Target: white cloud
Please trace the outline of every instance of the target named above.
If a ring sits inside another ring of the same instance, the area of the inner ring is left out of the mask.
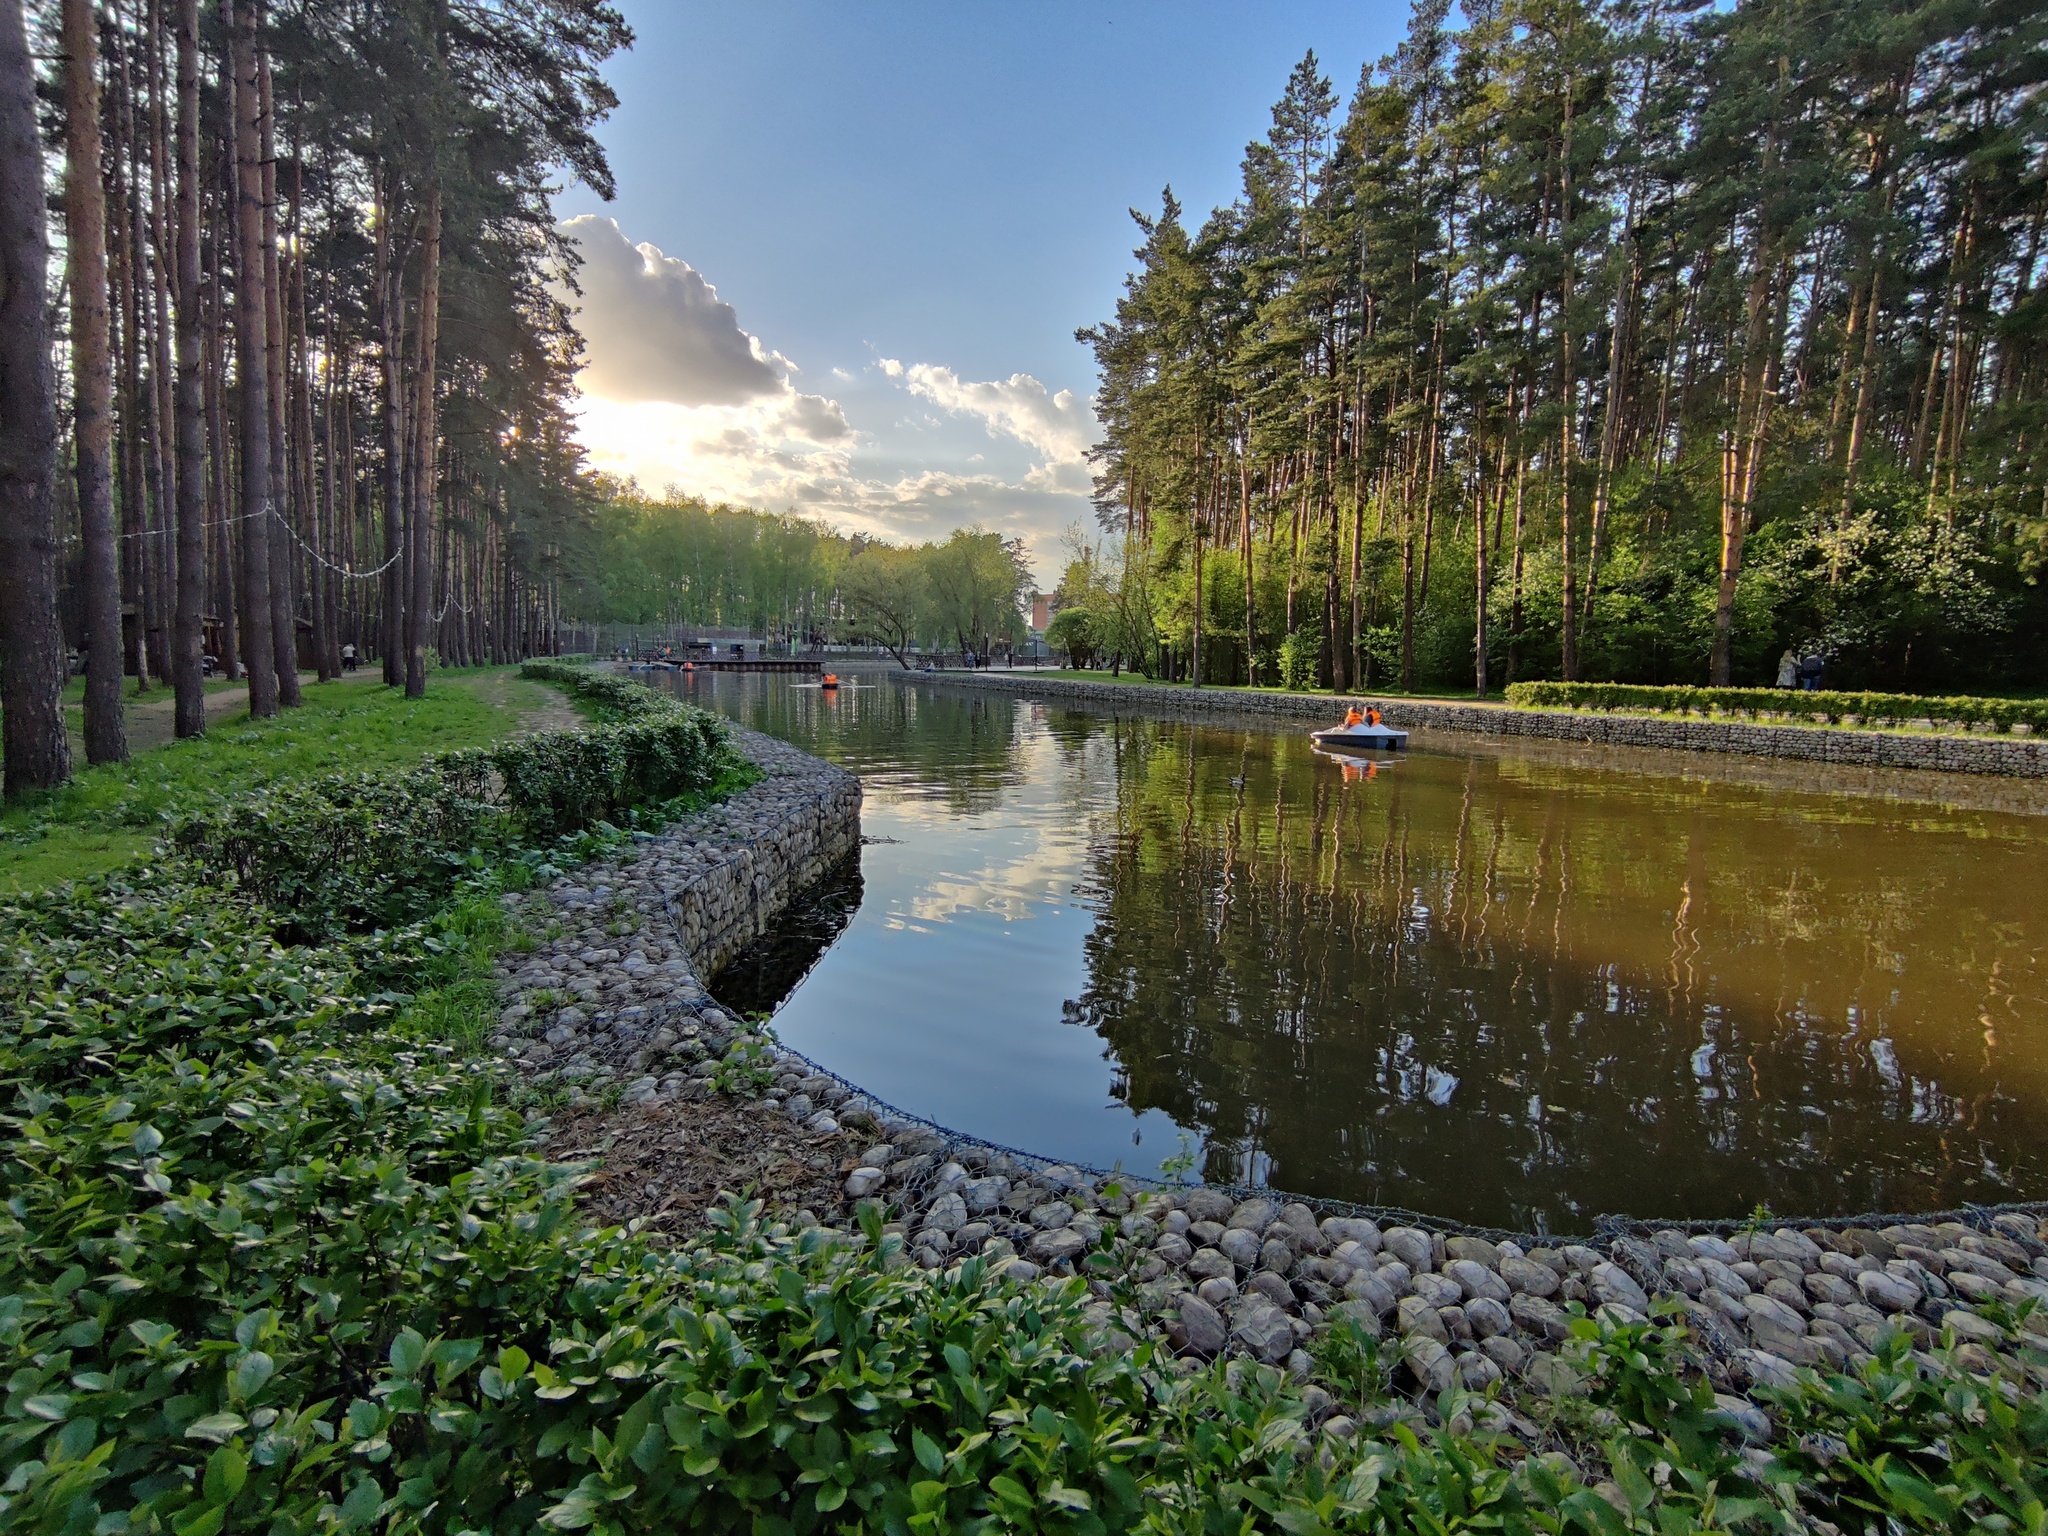
[[[891,377],[906,375],[910,391],[948,411],[980,419],[992,435],[1008,436],[1036,451],[1050,465],[1081,465],[1097,434],[1092,409],[1069,389],[1053,393],[1033,375],[1015,372],[1006,381],[964,382],[950,368],[918,363],[906,369],[886,358],[882,365]]]
[[[765,351],[758,340],[739,327],[736,312],[693,267],[650,244],[631,245],[614,220],[588,214],[566,221],[560,229],[578,244],[582,257],[577,323],[588,344],[582,384],[586,391],[617,402],[662,401],[680,405],[732,405],[788,391],[786,360]]]
[[[836,366],[826,370],[870,418],[890,422],[881,432],[857,432],[840,400],[795,388],[796,365],[743,328],[738,314],[695,267],[648,244],[633,245],[610,219],[584,215],[561,226],[584,254],[577,322],[587,342],[579,408],[580,434],[594,468],[635,479],[651,491],[675,490],[715,501],[816,515],[842,528],[898,539],[941,539],[956,527],[976,522],[1025,539],[1050,571],[1061,530],[1086,513],[1091,482],[1084,455],[1097,430],[1089,405],[1069,390],[1054,392],[1028,373],[990,382],[963,381],[951,368],[878,357],[856,375]],[[903,415],[901,390],[933,407]],[[990,438],[1011,447],[979,452]]]

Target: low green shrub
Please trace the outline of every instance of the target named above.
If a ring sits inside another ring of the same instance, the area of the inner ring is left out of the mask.
[[[556,684],[580,699],[589,702],[610,718],[626,719],[688,708],[678,701],[638,681],[610,672],[603,672],[559,658],[533,660],[522,664],[520,676]]]
[[[1924,720],[1950,727],[1988,726],[2002,733],[2024,725],[2031,734],[2048,730],[2048,702],[1958,696],[1942,697],[1884,693],[1536,681],[1508,685],[1506,699],[1516,707],[1715,715],[1768,714],[1810,718],[1829,723],[1851,720],[1863,725],[1908,724]]]
[[[429,920],[312,950],[279,941],[284,924],[198,842],[187,859],[0,903],[0,1528],[44,1536],[355,1536],[508,1536],[525,1532],[983,1533],[1594,1533],[2035,1530],[2048,1499],[2048,1357],[2028,1349],[2005,1380],[1985,1381],[1895,1335],[1859,1376],[1802,1375],[1778,1400],[1772,1444],[1749,1447],[1697,1372],[1682,1328],[1576,1318],[1558,1397],[1522,1401],[1544,1454],[1507,1432],[1501,1405],[1455,1390],[1431,1402],[1432,1428],[1384,1397],[1395,1348],[1340,1325],[1318,1342],[1320,1380],[1358,1415],[1347,1438],[1319,1432],[1331,1405],[1267,1367],[1188,1368],[1112,1331],[1101,1298],[1136,1300],[1116,1272],[1019,1287],[968,1261],[940,1274],[913,1269],[871,1206],[859,1238],[765,1224],[758,1205],[731,1201],[707,1237],[674,1246],[580,1223],[574,1197],[587,1169],[547,1163],[493,1063],[459,1056],[399,990],[411,978],[477,988],[483,938],[504,939],[494,891],[545,875],[573,850],[522,843],[518,823],[476,797],[506,843],[462,864]],[[410,827],[421,808],[359,783],[344,810]],[[349,859],[391,856],[394,831],[371,825]]]
[[[458,881],[517,843],[538,843],[629,820],[637,808],[652,807],[661,818],[676,801],[702,795],[744,766],[729,750],[723,723],[704,710],[670,704],[626,722],[567,732],[549,732],[487,748],[444,754],[396,777],[335,776],[253,796],[237,807],[188,820],[173,832],[172,847],[207,870],[232,876],[244,893],[286,918],[296,938],[412,922],[444,898]]]

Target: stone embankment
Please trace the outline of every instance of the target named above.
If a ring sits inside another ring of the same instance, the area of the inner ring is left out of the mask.
[[[1088,704],[1181,715],[1231,715],[1331,723],[1349,703],[1377,702],[1387,723],[1399,729],[1446,732],[1500,739],[1525,738],[1602,745],[1727,754],[1863,768],[1891,768],[2048,780],[2048,741],[1997,735],[1838,729],[1626,714],[1524,709],[1493,705],[1270,692],[1102,682],[1036,676],[1028,672],[990,671],[894,675],[920,684],[988,688]]]
[[[1966,1370],[2021,1369],[2018,1346],[2048,1344],[2048,1273],[2048,1224],[2029,1212],[1865,1227],[1637,1231],[1595,1243],[1501,1239],[1203,1187],[1155,1187],[1007,1151],[913,1121],[753,1032],[710,998],[705,980],[803,886],[857,844],[859,785],[849,776],[768,737],[734,732],[769,777],[733,800],[637,843],[628,853],[516,900],[529,931],[551,935],[505,970],[497,1046],[537,1080],[561,1083],[589,1109],[617,1094],[616,1123],[648,1126],[705,1109],[729,1086],[760,1097],[732,1101],[760,1141],[801,1142],[816,1189],[836,1192],[795,1217],[857,1235],[860,1203],[875,1202],[908,1261],[935,1270],[977,1254],[1018,1284],[1088,1271],[1105,1342],[1152,1329],[1190,1359],[1230,1355],[1307,1373],[1309,1339],[1342,1317],[1386,1342],[1402,1385],[1419,1396],[1453,1386],[1571,1392],[1570,1305],[1634,1321],[1668,1300],[1684,1318],[1732,1422],[1759,1439],[1769,1428],[1749,1389],[1788,1382],[1798,1366],[1856,1366],[1899,1329],[1921,1350],[1949,1347]],[[1129,1281],[1138,1311],[1119,1310],[1111,1275]]]
[[[539,942],[530,953],[509,955],[499,976],[502,1010],[490,1044],[538,1081],[567,1085],[571,1103],[617,1089],[628,1104],[672,1098],[713,1075],[745,1025],[712,1001],[706,982],[731,956],[764,931],[794,896],[859,847],[860,786],[857,778],[770,737],[735,727],[734,742],[766,773],[762,780],[723,803],[651,835],[637,836],[630,850],[616,858],[580,867],[543,890],[505,898]]]

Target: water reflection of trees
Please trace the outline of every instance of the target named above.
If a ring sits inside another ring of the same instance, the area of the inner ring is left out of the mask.
[[[1963,839],[1900,841],[1878,818],[1789,814],[1782,804],[1720,804],[1696,784],[1548,782],[1492,760],[1416,756],[1366,784],[1350,784],[1293,738],[1136,720],[1096,721],[1114,777],[1114,810],[1098,823],[1088,893],[1100,916],[1086,946],[1090,984],[1069,1015],[1103,1034],[1121,1067],[1120,1092],[1137,1109],[1158,1108],[1210,1134],[1213,1177],[1259,1170],[1280,1186],[1521,1223],[1581,1227],[1597,1211],[1718,1215],[1766,1199],[1779,1211],[1872,1209],[2015,1194],[2038,1172],[2042,1098],[2012,1053],[1986,1048],[1976,996],[2027,949],[1996,921],[1947,908],[1939,893],[1983,877]]]
[[[1029,708],[1008,695],[919,690],[869,673],[833,693],[778,674],[703,673],[677,677],[676,691],[686,699],[713,708],[753,728],[800,745],[877,785],[931,800],[954,814],[978,814],[993,808],[1019,780],[1020,711]]]

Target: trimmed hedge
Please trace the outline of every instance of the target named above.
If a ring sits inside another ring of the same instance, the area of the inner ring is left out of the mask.
[[[1808,691],[1767,688],[1730,688],[1538,681],[1513,683],[1505,690],[1508,701],[1517,707],[1579,710],[1716,715],[1757,714],[1803,717],[1826,723],[1852,721],[1861,725],[1902,725],[1927,720],[1938,726],[1964,727],[1987,726],[2001,733],[2022,725],[2031,733],[2048,732],[2048,701],[2027,701],[1961,696],[1922,696],[1876,692]]]
[[[690,707],[638,681],[559,659],[537,659],[521,665],[520,676],[556,684],[574,695],[593,704],[606,718],[621,720],[680,711],[690,711]]]
[[[560,667],[579,692],[584,684],[619,723],[541,734],[487,748],[440,754],[401,776],[339,775],[251,797],[239,806],[190,820],[173,832],[172,847],[201,866],[232,877],[251,898],[283,913],[292,936],[311,939],[336,930],[363,930],[409,922],[438,902],[464,874],[516,842],[539,843],[622,822],[634,811],[704,793],[741,765],[729,750],[724,722],[705,711],[672,702],[644,688],[580,668]]]

